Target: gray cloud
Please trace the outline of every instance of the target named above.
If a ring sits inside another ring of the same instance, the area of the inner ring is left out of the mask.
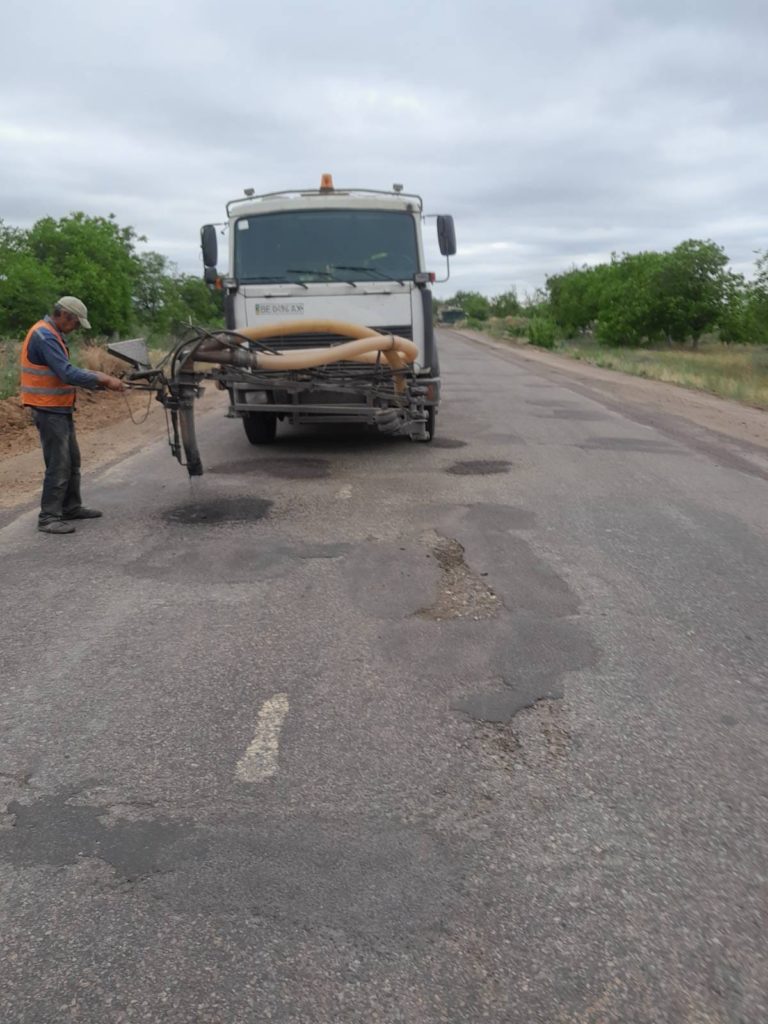
[[[339,0],[312,7],[292,2],[264,9],[235,0],[219,10],[197,0],[135,3],[114,8],[88,0],[69,5],[64,33],[59,5],[42,0],[27,12],[18,5],[4,13],[4,57],[0,70],[0,217],[20,226],[78,209],[128,222],[186,270],[197,270],[199,224],[222,217],[225,202],[249,185],[260,191],[312,185],[329,169],[339,184],[381,188],[397,180],[424,196],[427,210],[455,214],[460,246],[446,294],[461,286],[495,294],[514,285],[524,292],[542,284],[546,274],[622,251],[672,246],[687,237],[710,237],[724,245],[737,268],[748,269],[755,249],[768,247],[768,220],[763,199],[768,150],[766,114],[768,9],[762,0],[690,0],[542,0],[538,3],[431,1],[416,6],[397,0],[376,8]],[[438,273],[442,266],[428,225],[428,257]]]

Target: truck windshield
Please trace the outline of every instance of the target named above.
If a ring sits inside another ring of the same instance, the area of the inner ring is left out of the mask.
[[[235,276],[239,282],[306,282],[408,280],[419,270],[415,220],[412,215],[404,211],[352,210],[299,210],[257,215],[239,219],[235,226]]]

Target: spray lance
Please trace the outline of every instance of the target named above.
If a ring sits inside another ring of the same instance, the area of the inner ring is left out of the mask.
[[[407,395],[406,378],[418,353],[417,346],[409,340],[393,334],[383,334],[369,327],[337,321],[318,320],[287,323],[259,328],[244,328],[238,331],[213,331],[200,327],[189,327],[184,338],[171,349],[156,366],[152,366],[144,339],[133,339],[108,345],[109,352],[135,368],[125,377],[131,388],[153,392],[169,417],[169,442],[173,456],[186,467],[190,476],[202,476],[203,470],[195,432],[194,403],[203,393],[202,380],[212,379],[224,386],[239,381],[259,384],[259,374],[308,372],[337,363],[356,363],[386,369],[391,379],[395,407],[381,409],[377,422],[381,429],[394,431],[398,423],[397,403],[417,405],[417,413],[423,414],[423,397],[418,389],[412,387]],[[349,338],[346,342],[312,348],[281,350],[277,347],[281,336],[309,332]],[[201,370],[202,364],[213,368]]]

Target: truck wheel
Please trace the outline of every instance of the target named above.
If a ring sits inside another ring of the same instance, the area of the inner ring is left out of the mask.
[[[436,428],[436,406],[431,406],[427,408],[427,420],[425,426],[427,437],[427,441],[431,442],[434,436]]]
[[[246,435],[250,443],[254,445],[267,444],[274,442],[276,435],[277,418],[275,414],[263,413],[248,413],[243,418],[243,423]]]

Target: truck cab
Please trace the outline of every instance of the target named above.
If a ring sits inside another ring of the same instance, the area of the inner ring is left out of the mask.
[[[285,353],[339,345],[350,340],[350,326],[414,342],[417,357],[397,376],[382,359],[362,365],[342,361],[304,372],[260,372],[258,379],[228,380],[231,416],[242,417],[249,440],[256,444],[272,442],[280,419],[296,424],[355,422],[429,441],[433,435],[440,396],[439,360],[433,328],[431,284],[435,276],[426,269],[422,237],[423,201],[397,185],[390,191],[335,188],[330,175],[323,175],[319,188],[254,195],[253,189],[226,204],[230,271],[220,278],[217,268],[217,228],[208,224],[201,230],[205,277],[223,288],[226,326],[244,346]],[[449,257],[456,248],[452,217],[437,217],[440,250]]]

